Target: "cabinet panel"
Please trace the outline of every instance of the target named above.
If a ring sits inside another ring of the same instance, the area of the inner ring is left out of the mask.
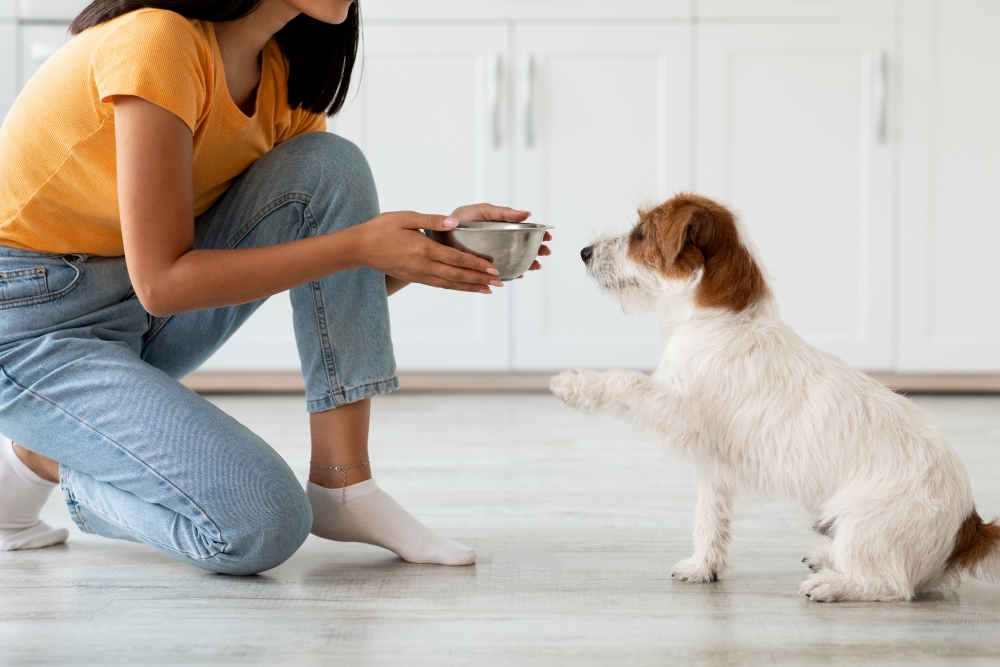
[[[693,0],[617,0],[610,2],[603,0],[546,0],[542,2],[512,2],[508,0],[479,0],[472,2],[465,0],[364,0],[362,12],[366,20],[379,19],[402,20],[412,19],[459,20],[493,19],[508,20],[531,19],[593,19],[662,18],[679,19],[691,17]]]
[[[16,38],[15,25],[11,23],[0,21],[0,119],[4,118],[15,100],[18,89],[16,79]]]
[[[377,185],[382,211],[407,210],[447,214],[460,205],[484,201],[503,204],[507,201],[507,158],[503,74],[507,53],[506,27],[366,26],[363,68],[358,64],[355,88],[345,109],[330,122],[330,130],[359,144],[368,159]],[[412,285],[389,299],[397,366],[403,370],[506,370],[508,366],[508,288],[496,288],[493,295],[474,295]],[[298,366],[287,295],[281,295],[268,301],[207,365],[210,369],[272,369]]]
[[[856,17],[873,18],[893,18],[895,10],[895,0],[697,0],[697,16],[704,19],[759,18],[783,19],[796,18],[852,18]]]
[[[848,25],[777,25],[702,26],[699,42],[697,189],[732,206],[743,219],[760,251],[785,318],[804,338],[852,363],[874,371],[892,366],[892,138],[888,105],[893,31],[891,22]]]
[[[501,26],[469,27],[372,26],[366,29],[364,70],[357,95],[346,110],[332,123],[332,130],[356,142],[366,154],[374,174],[383,211],[408,210],[448,215],[456,206],[483,201],[500,204],[507,203],[507,140],[505,127],[503,74],[507,59],[507,29]],[[496,288],[491,296],[453,292],[412,284],[390,300],[394,344],[400,369],[508,369],[508,288]]]
[[[532,210],[535,221],[555,225],[553,251],[542,272],[530,275],[514,286],[516,330],[515,367],[520,370],[557,368],[576,365],[654,367],[661,344],[654,317],[626,316],[613,298],[599,292],[579,257],[579,250],[593,241],[597,233],[627,229],[635,222],[637,205],[660,200],[689,185],[690,28],[680,26],[519,26],[516,30],[519,99],[515,103],[515,197],[518,208]]]
[[[42,25],[22,24],[20,46],[21,53],[18,64],[18,88],[23,88],[27,81],[50,56],[71,39],[68,29],[68,24],[56,25]]]
[[[903,5],[903,56],[908,65],[903,80],[903,139],[901,166],[901,232],[900,367],[904,371],[1000,372],[1000,266],[995,255],[1000,242],[1000,215],[990,201],[1000,177],[1000,44],[995,38],[1000,26],[1000,5],[986,0],[921,0]]]
[[[68,24],[89,4],[91,0],[16,0],[18,18],[22,20],[55,20],[64,21]]]

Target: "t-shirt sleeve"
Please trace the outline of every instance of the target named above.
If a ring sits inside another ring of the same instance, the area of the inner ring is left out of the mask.
[[[293,112],[293,125],[292,136],[312,132],[321,132],[327,130],[327,120],[326,115],[307,112],[300,109]]]
[[[121,19],[121,24],[108,34],[93,52],[91,64],[95,83],[102,103],[111,103],[114,95],[128,95],[140,97],[175,114],[194,132],[206,109],[208,73],[210,66],[210,52],[202,37],[187,19],[173,12],[162,10],[140,10]]]

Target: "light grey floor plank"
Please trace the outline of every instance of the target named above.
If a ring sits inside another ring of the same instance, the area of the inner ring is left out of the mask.
[[[743,665],[858,664],[992,665],[1000,662],[1000,587],[967,580],[958,591],[931,595],[909,604],[812,604],[795,594],[808,572],[799,561],[819,540],[805,531],[803,514],[793,505],[755,501],[744,506],[735,544],[735,569],[716,584],[692,585],[670,580],[671,564],[689,555],[695,492],[692,466],[671,456],[625,421],[580,416],[543,393],[518,395],[398,395],[375,400],[372,436],[374,470],[381,485],[430,526],[479,549],[479,563],[467,568],[410,565],[373,546],[335,544],[312,537],[288,563],[259,577],[237,578],[204,573],[137,545],[73,533],[69,545],[40,551],[0,554],[0,665],[281,665],[555,665]],[[1000,514],[1000,397],[922,397],[917,401],[934,416],[968,465],[981,515]],[[304,480],[308,455],[307,419],[298,397],[221,397],[212,400],[270,441]],[[50,524],[73,525],[55,497],[44,512]]]

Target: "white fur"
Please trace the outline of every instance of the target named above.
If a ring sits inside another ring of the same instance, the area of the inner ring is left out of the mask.
[[[602,287],[618,296],[625,307],[652,307],[660,313],[668,340],[653,376],[629,370],[563,372],[552,379],[551,390],[570,406],[590,412],[605,410],[626,414],[680,455],[693,457],[700,471],[700,490],[695,524],[693,556],[676,564],[674,577],[693,582],[713,581],[729,567],[730,526],[738,498],[753,494],[796,500],[810,513],[816,527],[827,526],[834,537],[829,547],[804,559],[815,571],[799,589],[812,600],[909,600],[919,591],[959,584],[959,573],[946,565],[959,527],[974,508],[970,485],[962,463],[925,414],[913,404],[842,361],[807,344],[782,321],[771,295],[741,312],[696,307],[694,299],[702,271],[684,280],[671,280],[630,260],[627,236],[604,239],[595,244],[589,270]],[[993,578],[1000,570],[1000,555],[993,553],[976,574]]]

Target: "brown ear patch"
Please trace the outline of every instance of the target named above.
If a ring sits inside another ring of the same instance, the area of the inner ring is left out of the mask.
[[[700,267],[705,268],[696,296],[696,304],[702,307],[723,308],[738,312],[766,296],[768,292],[761,270],[740,241],[735,218],[729,210],[712,200],[690,193],[683,193],[652,209],[640,211],[640,219],[629,238],[629,257],[637,263],[656,269],[666,278],[681,279],[689,276]]]
[[[948,561],[948,566],[957,566],[963,570],[970,571],[974,569],[977,564],[993,552],[1000,549],[1000,522],[996,519],[988,523],[984,522],[974,508],[960,527],[956,536],[955,545]]]

